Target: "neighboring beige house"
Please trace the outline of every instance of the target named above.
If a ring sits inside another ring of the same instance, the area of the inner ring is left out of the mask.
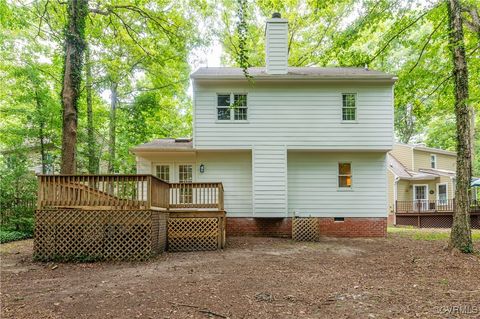
[[[397,204],[400,210],[404,207],[409,207],[413,204],[416,210],[424,211],[433,209],[433,206],[446,206],[451,204],[454,197],[456,162],[456,153],[449,151],[427,147],[422,144],[416,145],[412,145],[396,143],[393,149],[387,156],[388,178],[388,188],[389,208],[390,216],[393,216]]]

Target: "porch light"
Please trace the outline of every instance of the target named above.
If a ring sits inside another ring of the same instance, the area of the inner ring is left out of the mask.
[[[199,168],[201,174],[202,173],[203,174],[205,170],[205,165],[203,164],[201,164]]]

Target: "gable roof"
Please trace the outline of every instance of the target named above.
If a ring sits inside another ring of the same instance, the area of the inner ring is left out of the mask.
[[[422,144],[410,144],[398,143],[397,141],[396,145],[399,145],[411,148],[411,149],[416,150],[428,152],[432,153],[448,155],[455,156],[457,155],[456,152],[445,150],[437,148],[427,147],[426,145]]]
[[[439,176],[430,172],[417,172],[409,170],[397,159],[390,153],[387,153],[387,168],[400,179],[409,180],[433,180]]]
[[[288,73],[283,75],[274,75],[266,73],[266,67],[252,67],[248,69],[248,73],[256,79],[275,80],[363,80],[379,80],[389,82],[394,82],[397,78],[393,75],[379,71],[372,70],[364,68],[348,67],[288,67]],[[245,80],[245,76],[243,72],[242,68],[232,67],[201,67],[191,74],[191,79],[222,79]]]
[[[191,138],[163,138],[161,139],[155,139],[149,142],[138,145],[130,149],[132,152],[153,151],[193,151],[193,143]]]

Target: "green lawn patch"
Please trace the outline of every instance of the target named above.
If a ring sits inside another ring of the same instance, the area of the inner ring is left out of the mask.
[[[390,234],[397,234],[401,236],[408,237],[418,240],[448,240],[450,237],[450,229],[443,229],[421,228],[415,228],[411,226],[406,226],[404,227],[388,227],[387,231],[389,235]],[[480,241],[480,230],[472,230],[472,235],[473,241]]]

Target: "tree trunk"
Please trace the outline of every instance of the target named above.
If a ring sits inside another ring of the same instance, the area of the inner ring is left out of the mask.
[[[42,174],[46,174],[46,164],[47,166],[46,160],[45,139],[45,124],[40,98],[38,94],[37,88],[35,88],[35,92],[36,108],[38,118],[39,128],[38,133],[38,137],[40,144],[41,165],[42,169]]]
[[[92,82],[91,66],[90,55],[90,51],[87,45],[85,51],[86,82],[86,93],[87,115],[87,142],[88,164],[88,171],[90,174],[94,174],[98,173],[98,155],[96,150],[93,119]]]
[[[468,72],[465,52],[461,10],[460,5],[458,0],[447,0],[448,13],[449,19],[449,43],[452,54],[455,97],[455,101],[457,156],[457,162],[455,200],[455,210],[453,218],[450,241],[450,247],[469,254],[473,249],[470,225],[469,202],[469,190],[471,179],[471,152],[470,109],[467,104],[469,96],[468,87]]]
[[[63,113],[62,146],[61,174],[74,174],[76,169],[76,153],[78,110],[78,101],[80,90],[85,43],[85,24],[88,11],[88,0],[68,0],[67,25],[65,32],[65,38],[63,74],[63,83],[61,92]]]
[[[117,91],[118,83],[111,81],[111,107],[110,111],[109,134],[109,152],[108,173],[116,173],[116,160],[115,156],[116,150],[116,118],[117,96]]]

